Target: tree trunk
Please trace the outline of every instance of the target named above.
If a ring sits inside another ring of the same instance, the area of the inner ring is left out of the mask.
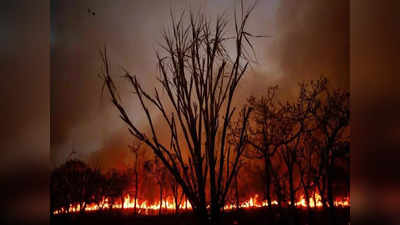
[[[221,215],[221,211],[219,205],[215,205],[211,207],[211,225],[219,225],[220,223]]]
[[[290,200],[290,207],[294,207],[295,205],[295,194],[293,180],[293,168],[289,167],[288,170],[289,180],[289,184]]]
[[[331,224],[336,225],[336,213],[333,196],[333,190],[332,173],[332,167],[330,164],[328,168],[327,185],[327,195],[329,206],[329,212]]]
[[[138,190],[138,173],[137,169],[138,161],[138,153],[136,150],[135,155],[135,187],[134,204],[134,214],[136,217],[137,213],[137,206]]]
[[[137,215],[137,206],[138,190],[139,192],[138,187],[138,174],[136,169],[135,174],[135,188],[134,203],[134,215]]]
[[[81,202],[79,205],[80,210],[80,214],[83,214],[85,210],[86,206],[86,202]]]
[[[235,187],[236,191],[235,189],[236,201],[236,207],[237,211],[238,211],[240,207],[239,196],[239,192],[238,183],[237,172],[235,175]]]
[[[196,207],[198,208],[193,208],[193,211],[197,219],[196,221],[198,225],[207,225],[211,224],[211,222],[208,218],[208,214],[206,206],[204,205],[205,206]]]
[[[264,154],[264,166],[265,174],[266,196],[267,201],[268,205],[268,208],[270,208],[272,207],[271,190],[270,185],[271,187],[271,176],[269,167],[270,165],[270,160],[268,155],[266,154]]]
[[[289,184],[289,193],[290,197],[289,214],[289,223],[290,225],[297,224],[297,220],[295,204],[295,193],[293,179],[293,168],[291,165],[289,168],[288,166]]]
[[[311,197],[309,191],[310,188],[309,183],[309,179],[306,185],[305,176],[306,173],[303,167],[302,169],[300,164],[299,167],[300,175],[301,183],[303,188],[305,200],[306,200],[307,212],[308,224],[312,224],[311,218],[313,217],[311,215],[310,200]],[[315,197],[314,199],[314,206],[315,204]]]
[[[176,182],[174,185],[173,183],[172,189],[174,200],[175,206],[175,210],[174,214],[177,215],[178,213],[179,203],[179,199],[177,187]]]
[[[308,188],[304,188],[304,195],[306,199],[307,211],[308,223],[311,225],[312,223],[312,217],[310,203],[310,194],[309,196]]]
[[[161,182],[160,183],[160,203],[159,214],[160,216],[162,212],[162,208],[163,194],[163,190]]]

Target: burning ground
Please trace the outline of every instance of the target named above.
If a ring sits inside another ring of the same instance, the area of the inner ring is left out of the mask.
[[[186,14],[176,21],[172,15],[170,29],[162,34],[161,54],[157,51],[156,61],[162,93],[156,89],[154,94],[147,91],[156,77],[148,65],[150,61],[139,47],[133,47],[140,55],[133,65],[128,63],[128,70],[134,69],[138,76],[124,72],[128,82],[117,80],[114,59],[121,63],[126,46],[115,40],[110,55],[106,48],[101,52],[100,75],[103,85],[93,86],[92,78],[73,79],[66,74],[80,68],[90,75],[95,60],[86,50],[70,47],[78,55],[93,59],[88,61],[80,60],[76,67],[61,69],[71,61],[64,48],[71,39],[67,34],[68,19],[56,15],[56,32],[66,34],[54,38],[55,68],[61,75],[52,77],[57,91],[52,99],[54,133],[52,140],[54,170],[52,178],[51,214],[55,216],[94,212],[134,210],[134,215],[142,215],[187,212],[192,212],[199,217],[199,223],[218,223],[224,211],[235,211],[248,208],[288,210],[290,224],[298,220],[297,210],[307,209],[309,223],[313,220],[312,211],[320,208],[328,213],[332,223],[336,224],[337,208],[349,206],[349,172],[350,120],[347,61],[348,39],[346,21],[346,4],[335,3],[329,8],[337,13],[328,14],[315,0],[314,4],[299,2],[293,5],[280,2],[278,13],[273,45],[253,43],[249,38],[260,37],[247,30],[248,15],[267,6],[274,8],[274,3],[241,10],[240,17],[216,17],[215,25],[207,20],[214,10],[207,10],[205,17]],[[112,32],[106,28],[111,21],[111,28],[118,27],[111,18],[97,16],[104,14],[107,5],[97,5],[98,10],[87,9],[90,15],[77,13],[74,7],[64,7],[86,21],[76,28],[83,37],[89,32],[109,36]],[[250,51],[256,53],[265,48],[273,52],[262,56],[261,62],[248,70]],[[105,98],[111,98],[112,106],[103,102],[97,107],[91,107],[96,96],[92,92],[105,94]],[[318,78],[306,76],[305,71],[312,74],[323,72],[329,74]],[[100,43],[102,35],[94,35],[97,40],[83,39],[88,42]],[[267,69],[263,62],[269,57],[274,59]],[[85,90],[82,95],[72,90],[66,91],[68,87]],[[286,21],[282,15],[294,15],[294,21]],[[325,34],[337,40],[325,44]],[[98,23],[102,29],[94,26],[87,27],[84,23]],[[225,30],[228,21],[234,21],[233,28]],[[303,35],[302,30],[324,35]],[[121,122],[111,109],[119,111]],[[60,101],[65,94],[71,101]],[[55,10],[64,8],[62,4],[55,6]],[[322,17],[314,12],[321,12],[328,17]],[[163,13],[163,5],[156,9]],[[154,26],[138,26],[145,29]],[[74,110],[68,114],[65,109]]]

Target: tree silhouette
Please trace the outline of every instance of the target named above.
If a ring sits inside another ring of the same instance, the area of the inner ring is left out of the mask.
[[[83,213],[88,203],[94,202],[96,200],[93,194],[96,188],[96,181],[101,174],[98,170],[94,170],[87,166],[87,164],[82,161],[75,159],[70,159],[62,165],[54,170],[51,175],[51,203],[52,213],[56,209],[64,208],[68,213],[71,205],[79,205],[79,211]]]
[[[304,91],[304,97],[309,105],[313,105],[312,116],[316,123],[316,129],[313,140],[313,144],[319,147],[319,166],[318,170],[320,179],[317,184],[319,190],[325,207],[328,205],[332,224],[336,224],[336,215],[334,203],[334,193],[333,186],[336,161],[340,158],[346,158],[349,152],[350,138],[350,128],[349,124],[350,118],[349,98],[350,96],[349,92],[341,89],[329,89],[327,85],[327,78],[322,78],[316,81],[306,82],[302,84],[302,90],[310,90],[309,92]]]
[[[139,162],[141,157],[142,159],[144,151],[141,148],[141,143],[135,143],[129,146],[129,147],[131,151],[134,155],[135,156],[134,167],[134,175],[135,185],[134,204],[134,215],[137,215],[137,205],[139,190],[139,182],[140,184],[139,177]]]
[[[184,198],[184,194],[181,190],[179,185],[174,178],[169,172],[167,175],[167,181],[169,184],[172,196],[173,196],[175,207],[175,215],[178,215],[179,211],[180,208]]]
[[[281,139],[279,135],[281,113],[279,112],[280,108],[277,102],[276,97],[278,87],[274,86],[267,89],[266,95],[259,98],[250,97],[248,101],[250,106],[254,109],[249,127],[250,135],[248,139],[248,142],[254,151],[250,151],[246,156],[251,159],[256,158],[262,159],[264,167],[265,197],[267,199],[268,207],[272,207],[272,195],[271,191],[272,181],[272,166],[271,159],[274,155],[281,144]]]
[[[128,126],[131,134],[150,148],[172,175],[180,186],[192,205],[194,212],[199,218],[199,222],[203,224],[215,224],[219,222],[221,211],[226,200],[226,196],[237,169],[239,160],[244,150],[247,121],[252,109],[245,107],[241,109],[243,120],[241,127],[240,140],[233,146],[228,146],[226,138],[228,127],[235,113],[238,109],[231,104],[238,85],[246,71],[249,64],[249,56],[248,52],[254,50],[250,38],[255,37],[246,30],[248,19],[255,6],[245,9],[242,2],[239,17],[235,12],[234,23],[234,36],[229,38],[226,34],[227,21],[220,15],[214,25],[203,15],[186,14],[182,13],[177,20],[171,12],[171,30],[163,32],[163,39],[164,43],[161,47],[162,52],[157,52],[157,62],[160,73],[159,79],[163,92],[167,95],[166,99],[161,97],[156,87],[153,95],[145,90],[136,77],[126,72],[125,76],[131,85],[143,111],[150,131],[149,135],[141,128],[137,126],[122,104],[111,75],[110,64],[106,50],[101,54],[104,66],[102,76],[113,103],[118,110],[122,119]],[[163,120],[169,128],[161,134],[156,130],[155,118],[150,112],[150,107],[160,113]],[[235,54],[232,58],[224,45],[229,41],[233,41]],[[169,144],[162,143],[161,136],[166,134],[170,136]],[[210,205],[210,215],[206,208]]]

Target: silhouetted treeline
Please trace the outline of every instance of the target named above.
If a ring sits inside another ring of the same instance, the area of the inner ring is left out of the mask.
[[[262,166],[258,171],[260,180],[263,180],[264,197],[268,202],[268,206],[272,207],[272,202],[277,201],[278,207],[287,206],[292,209],[300,199],[305,199],[305,205],[309,208],[318,201],[330,212],[332,223],[335,224],[335,200],[338,198],[342,199],[349,196],[350,180],[350,127],[349,123],[350,117],[349,99],[350,95],[348,91],[329,87],[327,79],[323,77],[313,81],[306,81],[299,83],[297,96],[293,99],[283,101],[279,95],[277,86],[267,88],[265,93],[260,97],[249,97],[248,104],[254,109],[250,119],[248,133],[246,157],[249,163],[259,162]],[[231,131],[233,141],[239,136],[233,124]]]
[[[127,192],[132,182],[132,174],[130,169],[123,172],[115,170],[111,170],[103,175],[100,170],[91,168],[85,163],[79,160],[72,159],[54,170],[51,175],[51,212],[63,208],[68,211],[71,205],[75,206],[79,205],[80,212],[83,212],[88,204],[95,203],[100,209],[104,208],[104,199],[109,198],[109,204],[112,205],[117,201],[121,201],[123,197]]]
[[[253,113],[249,120],[245,156],[239,163],[239,172],[235,174],[234,180],[227,197],[227,202],[239,206],[241,202],[256,193],[264,195],[258,200],[266,200],[269,207],[285,207],[294,208],[297,202],[304,198],[306,207],[310,209],[314,202],[319,202],[330,211],[332,219],[335,215],[334,204],[336,198],[342,199],[349,196],[349,151],[350,137],[349,114],[349,93],[343,90],[328,88],[328,81],[324,78],[314,81],[303,82],[299,84],[298,94],[295,99],[284,101],[279,98],[278,87],[269,87],[263,97],[250,97],[247,104],[253,108]],[[72,159],[54,170],[51,179],[51,211],[62,208],[68,211],[71,205],[78,206],[82,212],[88,204],[96,204],[100,210],[111,208],[104,205],[106,197],[111,206],[117,202],[122,204],[124,196],[129,194],[132,199],[152,199],[160,203],[168,197],[173,197],[174,203],[179,206],[185,199],[183,192],[175,180],[158,158],[146,159],[141,158],[143,151],[137,143],[129,147],[135,156],[133,166],[124,170],[111,170],[107,172],[102,172],[98,169],[90,167],[81,161]],[[235,125],[230,127],[230,142],[235,142],[237,137]],[[309,210],[309,220],[312,221],[312,210]]]
[[[90,204],[91,207],[96,206],[98,210],[110,210],[118,204],[123,206],[126,197],[129,196],[129,203],[138,203],[133,206],[134,211],[133,214],[139,214],[138,205],[145,200],[148,204],[165,201],[167,196],[172,198],[176,206],[174,212],[176,215],[186,199],[177,183],[173,178],[157,159],[145,159],[139,157],[141,153],[139,147],[131,147],[132,151],[135,155],[133,167],[121,170],[113,169],[106,171],[91,167],[81,160],[75,159],[70,159],[53,171],[51,175],[51,213],[60,210],[67,212],[75,211],[83,213]],[[161,207],[157,213],[162,214]]]

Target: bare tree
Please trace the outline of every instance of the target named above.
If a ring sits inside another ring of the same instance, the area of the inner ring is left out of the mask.
[[[181,190],[179,185],[171,174],[168,174],[167,182],[169,183],[172,195],[174,200],[175,210],[174,214],[177,215],[178,215],[180,207],[181,207],[184,198],[184,194]]]
[[[310,204],[309,200],[311,195],[311,191],[312,191],[314,187],[313,182],[314,181],[313,176],[313,153],[312,148],[301,146],[302,147],[299,147],[298,155],[298,159],[300,159],[296,162],[299,170],[300,180],[301,186],[302,186],[305,199],[308,210],[310,209]]]
[[[146,172],[149,173],[153,180],[159,187],[159,201],[160,205],[159,210],[159,214],[160,216],[162,212],[164,192],[166,192],[166,187],[167,189],[166,183],[167,185],[166,179],[168,179],[168,172],[164,165],[160,163],[158,158],[157,157],[153,158],[155,159],[147,160],[144,167]]]
[[[234,175],[235,179],[234,183],[235,187],[234,185],[235,189],[235,196],[236,202],[235,200],[236,205],[236,209],[239,210],[240,206],[239,191],[239,181],[238,183],[239,170],[236,174],[235,172],[235,177]]]
[[[283,173],[282,166],[283,163],[281,158],[279,154],[276,154],[274,158],[272,160],[277,163],[276,164],[275,169],[273,165],[272,167],[273,169],[271,170],[273,178],[272,181],[273,185],[273,189],[276,196],[279,209],[282,209],[282,207],[286,199],[286,187],[287,173]]]
[[[153,94],[145,90],[136,77],[131,75],[127,71],[125,76],[131,85],[138,100],[145,114],[146,120],[150,129],[150,134],[146,134],[144,129],[137,126],[134,119],[127,113],[118,96],[116,87],[111,76],[111,65],[105,49],[102,53],[104,68],[102,76],[113,103],[120,113],[121,118],[128,126],[131,134],[151,149],[174,177],[189,200],[200,223],[205,224],[210,223],[214,224],[218,223],[223,206],[245,144],[247,122],[251,109],[246,107],[241,108],[243,120],[239,143],[234,146],[227,146],[226,140],[228,127],[237,109],[232,102],[238,85],[247,70],[249,62],[249,51],[254,50],[250,38],[255,37],[246,30],[248,19],[255,6],[246,9],[241,2],[240,16],[234,16],[234,37],[228,37],[226,33],[227,21],[220,15],[213,25],[204,15],[195,16],[192,12],[185,18],[186,13],[181,14],[177,20],[171,12],[171,30],[163,32],[163,39],[162,52],[157,52],[157,62],[160,73],[159,80],[167,99],[160,97],[159,90],[155,89]],[[160,113],[163,120],[168,126],[168,130],[161,134],[157,131],[154,117],[150,112],[150,106]],[[231,58],[225,46],[227,41],[233,41],[235,54]],[[161,143],[161,136],[166,134],[170,136],[169,144]],[[208,204],[210,208],[210,222],[208,218]]]
[[[319,156],[320,160],[319,167],[320,179],[318,185],[324,205],[328,205],[332,224],[336,224],[336,217],[334,201],[333,182],[335,163],[338,158],[347,155],[349,151],[350,125],[349,127],[350,113],[349,92],[341,89],[332,90],[327,87],[327,78],[321,78],[321,79],[302,84],[302,89],[309,89],[310,91],[305,96],[309,105],[313,105],[312,116],[316,123],[316,129],[314,136],[314,144],[318,145],[319,149]]]
[[[135,185],[134,204],[134,215],[137,215],[137,205],[139,190],[139,167],[138,169],[139,163],[139,156],[140,158],[143,154],[143,151],[141,151],[141,144],[139,143],[135,143],[131,145],[129,145],[129,147],[131,151],[134,155],[135,156],[134,167],[134,175]]]
[[[74,159],[70,159],[53,171],[51,175],[51,204],[52,214],[55,210],[63,208],[67,212],[69,212],[71,206],[78,206],[80,213],[84,213],[88,204],[94,202],[93,193],[96,188],[95,184],[98,177],[101,175],[99,171],[91,169],[86,163],[80,160]]]
[[[303,140],[298,150],[298,160],[296,163],[298,167],[300,178],[301,187],[303,188],[303,192],[307,208],[308,219],[308,223],[312,224],[313,211],[311,209],[311,203],[310,199],[313,199],[314,207],[317,203],[316,196],[316,189],[317,185],[316,184],[319,180],[318,170],[319,150],[316,145],[313,145],[313,141],[312,131],[305,131],[303,134]]]
[[[125,171],[119,171],[115,169],[110,169],[106,174],[106,184],[105,182],[106,190],[106,194],[108,198],[109,208],[110,212],[111,211],[114,205],[120,201],[122,205],[123,202],[125,191],[128,188],[130,179]]]
[[[166,192],[166,184],[165,180],[167,179],[167,174],[168,172],[163,164],[158,161],[158,158],[156,158],[154,162],[155,167],[155,171],[156,181],[159,186],[160,196],[160,202],[159,215],[161,215],[163,206],[165,203],[165,200],[163,199],[164,195],[164,192]],[[164,205],[164,207],[166,206]]]
[[[272,170],[271,159],[276,152],[282,141],[280,134],[280,121],[281,113],[279,112],[281,108],[276,99],[276,95],[278,87],[274,86],[267,89],[266,95],[259,98],[250,97],[248,101],[250,106],[255,109],[250,121],[249,131],[250,133],[248,140],[248,142],[254,151],[250,151],[246,156],[249,158],[258,158],[263,160],[264,169],[265,197],[267,199],[268,207],[272,207],[272,195],[271,191],[272,183]]]

